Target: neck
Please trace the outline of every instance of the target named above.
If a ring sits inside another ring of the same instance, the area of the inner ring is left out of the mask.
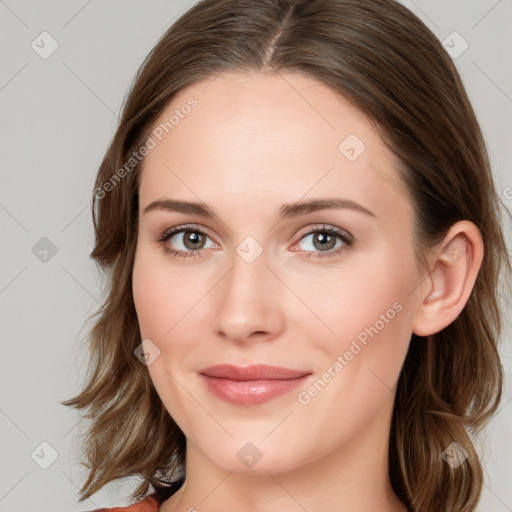
[[[321,510],[325,512],[375,512],[406,512],[407,508],[402,504],[394,493],[389,478],[388,455],[389,429],[392,407],[384,407],[363,430],[356,433],[347,442],[324,454],[319,454],[310,462],[283,472],[262,471],[258,473],[245,474],[225,470],[215,465],[201,453],[193,443],[187,440],[186,479],[179,491],[161,505],[161,512],[218,512],[228,510],[236,510],[240,512],[262,512],[270,510],[279,510],[283,512],[302,510]],[[383,428],[383,420],[388,428]]]

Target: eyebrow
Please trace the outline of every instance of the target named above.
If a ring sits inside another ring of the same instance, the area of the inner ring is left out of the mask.
[[[279,220],[286,218],[295,217],[321,210],[330,209],[346,209],[356,211],[367,215],[376,218],[375,214],[358,203],[348,199],[338,198],[327,198],[323,199],[315,199],[307,201],[301,201],[293,203],[286,203],[280,206]],[[144,208],[143,214],[156,210],[162,210],[174,212],[195,214],[204,217],[217,217],[206,204],[172,199],[161,199],[152,202]]]

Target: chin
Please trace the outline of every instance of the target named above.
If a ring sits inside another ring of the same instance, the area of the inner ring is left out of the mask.
[[[288,472],[304,464],[310,458],[303,450],[304,446],[299,446],[303,449],[298,451],[299,447],[283,446],[279,439],[262,441],[250,441],[251,436],[245,435],[242,439],[236,438],[227,443],[214,445],[217,447],[212,451],[212,444],[210,439],[206,448],[200,447],[204,457],[208,458],[213,464],[227,472],[251,475]],[[260,439],[261,436],[254,436]]]

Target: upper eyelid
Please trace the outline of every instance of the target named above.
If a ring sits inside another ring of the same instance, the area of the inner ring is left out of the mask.
[[[202,226],[191,224],[187,224],[185,225],[180,225],[164,230],[162,234],[161,238],[170,235],[172,236],[176,234],[182,233],[188,231],[197,231],[205,234],[211,238],[210,231],[206,228]]]
[[[313,232],[333,229],[337,232],[340,232],[334,234],[341,235],[345,235],[352,240],[354,239],[353,235],[345,229],[337,226],[325,223],[321,223],[313,227],[309,226],[304,228],[304,231],[301,230],[297,236],[303,237],[303,236],[311,234]]]

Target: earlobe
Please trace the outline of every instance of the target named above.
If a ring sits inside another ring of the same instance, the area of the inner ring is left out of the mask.
[[[426,336],[437,333],[455,320],[463,309],[473,288],[483,257],[483,240],[480,232],[474,224],[468,221],[460,221],[453,226],[439,246],[434,259],[432,270],[420,288],[420,295],[412,331],[417,335]]]

